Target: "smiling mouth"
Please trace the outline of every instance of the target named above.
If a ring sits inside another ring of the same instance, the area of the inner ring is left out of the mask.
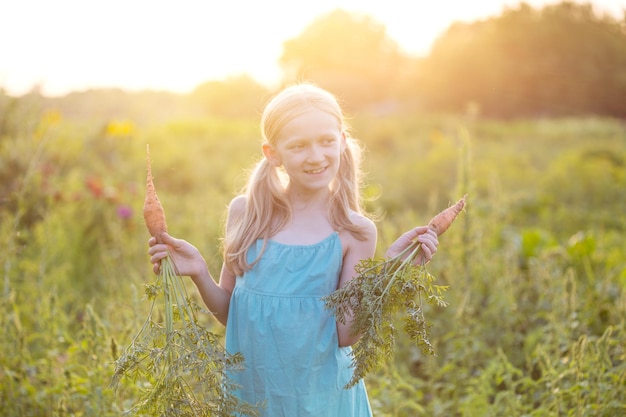
[[[325,172],[326,167],[321,167],[323,168],[319,168],[311,170],[305,170],[305,173],[310,174],[318,174],[323,172],[324,170]]]

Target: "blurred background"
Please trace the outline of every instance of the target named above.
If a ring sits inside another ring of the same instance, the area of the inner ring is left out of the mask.
[[[8,96],[39,95],[56,98],[52,104],[71,116],[83,110],[106,117],[125,116],[140,117],[127,107],[162,118],[149,104],[168,114],[171,109],[241,115],[254,114],[263,103],[247,102],[260,94],[297,80],[312,80],[341,96],[348,108],[391,112],[401,108],[427,112],[464,112],[469,109],[489,117],[563,116],[591,114],[624,118],[624,82],[624,2],[605,0],[594,3],[490,0],[476,5],[451,0],[413,6],[411,10],[400,0],[386,2],[322,1],[306,6],[275,0],[260,4],[246,4],[236,1],[218,5],[186,0],[175,6],[166,2],[82,2],[66,0],[54,4],[29,0],[0,6],[4,21],[0,29],[0,88]],[[119,104],[112,107],[103,95]]]
[[[399,330],[393,364],[366,378],[375,416],[614,416],[626,414],[626,245],[626,4],[618,1],[574,2],[428,2],[408,7],[406,2],[342,1],[245,3],[168,2],[46,2],[29,0],[0,4],[0,327],[0,408],[6,416],[117,416],[136,402],[146,384],[129,380],[115,393],[108,387],[117,359],[144,321],[149,307],[143,288],[156,280],[147,257],[147,235],[141,214],[144,196],[146,144],[150,145],[156,187],[167,214],[170,233],[193,242],[203,253],[215,278],[221,267],[220,247],[226,205],[244,184],[246,172],[260,156],[259,116],[265,103],[282,85],[309,80],[337,94],[348,116],[353,135],[364,143],[366,180],[363,189],[368,210],[379,213],[379,255],[403,231],[422,223],[467,192],[468,208],[440,241],[440,250],[427,269],[446,287],[447,308],[424,306],[436,356],[424,356]],[[206,311],[199,318],[219,336],[224,330]]]

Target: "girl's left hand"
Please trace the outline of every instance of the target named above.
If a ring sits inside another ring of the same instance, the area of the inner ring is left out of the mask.
[[[437,234],[427,226],[418,226],[406,232],[395,241],[388,249],[385,256],[390,257],[396,256],[408,247],[412,242],[416,240],[422,244],[420,252],[413,263],[416,265],[421,265],[430,261],[436,252],[439,243]]]

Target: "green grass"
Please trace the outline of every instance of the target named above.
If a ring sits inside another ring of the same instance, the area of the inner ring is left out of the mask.
[[[622,243],[626,228],[626,127],[616,120],[584,119],[496,122],[447,117],[365,117],[352,119],[355,135],[365,143],[368,180],[369,208],[384,212],[379,225],[379,255],[401,233],[416,224],[425,224],[433,214],[468,192],[468,209],[440,240],[439,252],[427,268],[440,285],[448,285],[446,309],[426,305],[424,315],[432,325],[429,336],[437,356],[426,356],[403,335],[397,337],[393,366],[367,376],[366,381],[376,416],[612,416],[626,413],[626,249]],[[150,306],[143,289],[155,279],[146,255],[148,235],[142,220],[145,144],[150,144],[155,179],[172,234],[191,240],[204,254],[215,277],[221,265],[219,246],[226,205],[243,182],[244,172],[261,155],[257,120],[187,120],[120,131],[102,129],[102,124],[69,122],[54,115],[19,111],[0,133],[0,258],[2,290],[0,298],[0,406],[5,416],[117,416],[137,403],[142,385],[122,386],[116,394],[109,387],[117,359],[144,322]],[[198,321],[221,338],[224,330],[206,312],[198,312]],[[201,303],[189,279],[185,284],[192,300]]]

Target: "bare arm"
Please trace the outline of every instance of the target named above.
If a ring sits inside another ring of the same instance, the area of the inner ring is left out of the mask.
[[[160,261],[169,254],[180,275],[190,277],[196,286],[205,304],[221,324],[226,325],[231,295],[235,284],[235,275],[224,266],[222,268],[219,285],[215,282],[208,269],[206,262],[198,250],[187,241],[164,234],[162,237],[164,244],[157,244],[155,239],[151,238],[149,242],[150,246],[149,252],[155,273],[158,273]],[[243,204],[237,203],[238,199],[234,199],[229,208],[229,219],[227,225],[227,233],[232,216],[238,216],[238,210],[242,210]]]
[[[367,239],[362,242],[350,236],[347,253],[344,256],[344,265],[341,276],[339,287],[341,287],[356,275],[355,267],[361,260],[373,257],[375,252],[376,242],[376,228],[373,223],[363,220],[367,231]],[[406,232],[395,241],[386,252],[386,257],[396,256],[409,246],[415,240],[422,242],[422,250],[420,254],[413,263],[417,264],[428,263],[437,250],[438,242],[437,235],[427,226],[418,226]],[[350,327],[352,323],[351,318],[347,316],[345,324],[337,322],[337,328],[340,347],[352,345],[358,341],[361,335],[355,335],[351,333]]]
[[[347,248],[344,255],[342,271],[340,276],[339,289],[343,286],[355,276],[355,267],[361,260],[373,257],[375,252],[377,235],[376,226],[368,219],[361,217],[359,220],[362,224],[366,232],[366,239],[361,241],[348,233],[346,234]],[[351,317],[346,317],[346,324],[337,322],[337,330],[339,346],[342,347],[351,346],[359,340],[360,335],[355,335],[351,333],[351,326],[352,322]]]

